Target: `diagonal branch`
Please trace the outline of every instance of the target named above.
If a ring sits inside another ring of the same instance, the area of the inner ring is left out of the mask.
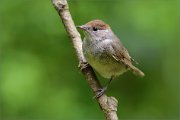
[[[74,47],[76,51],[76,54],[78,58],[79,62],[79,66],[88,83],[95,95],[96,95],[96,91],[101,88],[100,82],[98,81],[96,76],[91,66],[85,64],[87,63],[83,55],[82,48],[82,42],[81,37],[75,26],[70,13],[68,5],[67,0],[52,0],[52,2],[59,15],[61,18],[67,33],[72,41]],[[114,97],[107,97],[105,94],[98,98],[97,99],[97,100],[101,108],[104,113],[107,120],[118,120],[117,113],[116,115],[117,110],[117,106],[118,102]]]

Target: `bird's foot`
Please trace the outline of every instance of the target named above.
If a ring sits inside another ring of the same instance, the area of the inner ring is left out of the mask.
[[[93,99],[101,97],[105,92],[107,90],[107,86],[102,88],[101,88],[96,91],[96,94],[93,98]]]
[[[90,66],[89,65],[88,62],[80,62],[78,66],[79,67],[81,71],[86,68]]]

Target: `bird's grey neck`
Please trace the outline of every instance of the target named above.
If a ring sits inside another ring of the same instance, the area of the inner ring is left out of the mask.
[[[102,41],[103,41],[103,40],[99,38],[93,39],[90,37],[86,36],[84,39],[84,43],[89,46],[96,44]]]
[[[104,31],[99,31],[99,32],[92,34],[87,33],[89,32],[85,32],[85,35],[84,42],[89,46],[102,42],[107,39],[111,39],[113,36],[113,32],[110,30],[102,30]]]

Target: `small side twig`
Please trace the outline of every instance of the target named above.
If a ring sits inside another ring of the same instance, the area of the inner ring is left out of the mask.
[[[74,47],[76,51],[76,54],[78,58],[79,62],[79,66],[82,72],[91,88],[95,95],[96,95],[96,91],[101,88],[100,82],[98,81],[96,76],[93,70],[90,65],[85,65],[85,63],[87,63],[83,55],[82,48],[82,41],[80,35],[75,26],[70,13],[68,5],[67,0],[52,0],[52,2],[60,17],[69,36],[72,41]],[[101,97],[97,98],[97,100],[101,108],[104,113],[107,120],[118,120],[117,113],[117,107],[118,101],[113,97],[109,97],[104,94]]]

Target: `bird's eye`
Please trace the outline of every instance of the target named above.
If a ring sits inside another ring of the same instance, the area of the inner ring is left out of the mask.
[[[99,30],[95,27],[93,27],[93,31],[96,31]]]

